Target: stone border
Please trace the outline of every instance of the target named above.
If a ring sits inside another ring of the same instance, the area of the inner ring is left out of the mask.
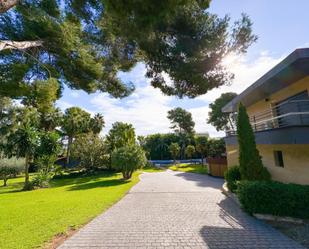
[[[296,218],[290,217],[284,217],[277,216],[266,214],[253,214],[254,217],[261,220],[269,221],[284,222],[298,224],[303,224],[305,223],[303,219]]]
[[[225,182],[222,187],[221,190],[223,194],[224,194],[228,197],[232,199],[234,203],[236,203],[240,208],[241,206],[241,205],[236,195],[236,194],[233,193],[228,190],[226,182]]]

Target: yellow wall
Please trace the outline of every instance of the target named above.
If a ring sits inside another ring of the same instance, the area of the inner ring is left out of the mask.
[[[256,145],[262,157],[263,163],[268,169],[272,176],[273,180],[289,183],[289,182],[301,184],[309,184],[309,144],[307,145],[287,144],[289,145]],[[271,106],[283,100],[306,90],[309,92],[309,76],[308,76],[277,92],[268,97],[268,101],[262,100],[252,105],[247,107],[247,109],[249,116],[257,115],[259,113],[268,110],[270,110]],[[227,146],[227,159],[229,167],[238,164],[238,145],[232,146]],[[278,150],[283,152],[284,168],[275,166],[274,151]]]
[[[309,145],[302,145],[293,144],[289,145],[257,145],[257,149],[258,149],[262,158],[264,166],[268,169],[272,176],[272,179],[275,180],[287,183],[292,183],[305,184],[309,185]],[[238,145],[234,146],[227,146],[227,159],[229,167],[238,164]],[[284,167],[279,167],[275,165],[274,152],[275,150],[282,151],[283,155]]]
[[[247,107],[247,111],[249,116],[252,116],[264,111],[268,110],[272,107],[271,106],[287,98],[297,94],[306,90],[307,90],[309,94],[309,76],[308,76],[281,90],[273,94],[268,97],[268,101],[265,101],[265,99],[261,100],[256,103],[252,105]]]

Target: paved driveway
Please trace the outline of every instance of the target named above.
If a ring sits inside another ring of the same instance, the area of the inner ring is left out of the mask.
[[[88,224],[62,245],[60,249],[77,248],[198,248],[255,248],[260,249],[265,248],[289,248],[294,249],[303,248],[295,242],[286,237],[269,226],[247,215],[231,200],[223,195],[219,189],[224,182],[220,179],[190,173],[174,172],[169,170],[161,173],[144,173],[141,177],[141,181],[120,201],[111,208]]]

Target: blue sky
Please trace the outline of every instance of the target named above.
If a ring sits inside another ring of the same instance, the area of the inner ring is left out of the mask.
[[[223,136],[224,132],[217,132],[214,127],[206,123],[209,109],[208,105],[223,92],[232,91],[239,93],[260,77],[296,48],[309,47],[309,18],[308,14],[309,6],[309,0],[298,0],[294,1],[282,0],[213,0],[210,7],[210,12],[215,13],[222,17],[226,14],[230,15],[232,21],[238,19],[242,13],[247,13],[253,22],[253,31],[259,38],[257,42],[250,47],[246,55],[239,57],[231,56],[225,60],[225,65],[236,75],[232,85],[221,87],[194,99],[179,99],[162,95],[160,91],[151,87],[148,79],[144,78],[145,70],[144,64],[139,64],[129,73],[119,73],[121,80],[135,82],[136,90],[131,96],[121,100],[110,98],[107,94],[99,93],[89,95],[81,91],[74,91],[66,88],[61,99],[56,103],[63,110],[71,106],[80,106],[93,114],[100,111],[104,116],[106,123],[103,133],[107,133],[113,122],[120,121],[132,123],[136,129],[138,136],[160,132],[169,132],[169,122],[166,116],[168,110],[179,106],[192,112],[197,132],[208,132],[213,137]]]

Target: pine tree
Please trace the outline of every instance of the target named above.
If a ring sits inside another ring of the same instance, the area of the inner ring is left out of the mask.
[[[249,119],[246,109],[242,103],[240,103],[238,108],[237,127],[237,132],[239,148],[239,162],[241,177],[244,180],[270,180],[270,175],[266,168],[263,165],[261,157],[258,150],[257,151],[254,133],[251,125]]]
[[[164,94],[171,95],[195,97],[223,84],[231,82],[233,75],[222,64],[222,59],[231,52],[240,53],[245,53],[247,49],[257,38],[252,32],[252,23],[246,15],[231,25],[229,16],[221,18],[209,12],[209,0],[184,0],[180,1],[170,0],[137,0],[133,1],[121,0],[72,0],[68,1],[52,0],[0,0],[0,95],[16,98],[22,97],[28,94],[30,85],[37,80],[43,81],[52,78],[56,79],[61,86],[66,85],[73,89],[80,89],[90,93],[97,91],[106,92],[116,97],[125,97],[134,90],[133,84],[123,82],[117,77],[119,71],[129,71],[138,61],[146,64],[146,76],[151,79],[151,85],[161,90]],[[170,81],[166,81],[164,74],[168,74]]]

